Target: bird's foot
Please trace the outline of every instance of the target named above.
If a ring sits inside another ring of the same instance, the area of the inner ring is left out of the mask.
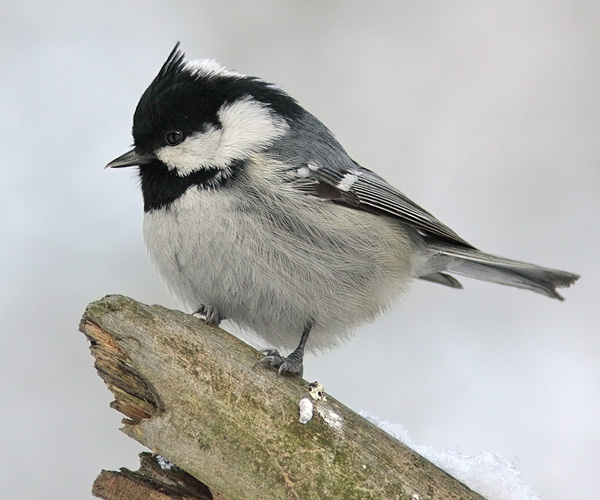
[[[199,309],[193,313],[193,314],[202,316],[209,325],[219,326],[220,322],[224,319],[220,314],[218,310],[214,306],[210,306],[200,305]]]
[[[277,368],[279,375],[285,374],[296,375],[302,377],[303,373],[303,360],[305,345],[314,322],[311,320],[306,323],[298,346],[291,354],[286,357],[282,356],[277,349],[265,349],[260,352],[264,357],[256,364],[264,364],[271,367]]]
[[[303,352],[295,351],[286,357],[282,356],[277,349],[265,349],[259,352],[264,356],[257,364],[263,364],[277,369],[279,375],[287,374],[300,376],[301,377],[303,373]]]

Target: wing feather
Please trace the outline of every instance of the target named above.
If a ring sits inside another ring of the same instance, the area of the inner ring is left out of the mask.
[[[404,223],[412,226],[425,236],[434,236],[462,246],[474,248],[451,229],[392,186],[379,176],[367,169],[361,167],[354,162],[351,168],[329,168],[321,164],[309,164],[310,178],[304,180],[303,190],[325,199],[344,204],[353,208],[381,214],[393,217]]]

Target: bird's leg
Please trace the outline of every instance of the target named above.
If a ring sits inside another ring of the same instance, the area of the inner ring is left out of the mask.
[[[206,306],[202,304],[193,314],[197,314],[203,316],[207,324],[215,326],[219,326],[220,322],[224,319],[220,314],[218,310],[213,306]]]
[[[305,325],[299,344],[291,354],[286,357],[282,356],[277,349],[265,349],[260,352],[265,356],[256,364],[264,364],[278,369],[278,374],[289,374],[302,376],[303,372],[303,363],[304,349],[311,330],[313,325],[312,320]]]

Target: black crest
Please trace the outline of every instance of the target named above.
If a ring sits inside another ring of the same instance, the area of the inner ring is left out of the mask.
[[[207,126],[221,127],[217,113],[222,106],[245,97],[250,97],[266,105],[289,122],[293,121],[304,113],[303,108],[291,97],[280,88],[258,78],[227,71],[220,73],[189,67],[184,60],[185,56],[178,41],[161,68],[158,74],[142,96],[138,105],[134,116],[133,133],[136,148],[143,152],[149,153],[164,145],[164,134],[170,130],[180,130],[185,137],[201,130]]]
[[[170,73],[175,72],[181,71],[184,65],[185,54],[180,48],[180,42],[178,41],[165,62],[156,78],[157,80],[162,78]]]

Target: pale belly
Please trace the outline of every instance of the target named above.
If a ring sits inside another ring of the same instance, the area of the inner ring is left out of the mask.
[[[240,204],[240,194],[233,192],[229,196],[191,189],[169,208],[145,214],[144,238],[151,257],[160,275],[175,298],[191,313],[202,305],[216,307],[221,316],[252,330],[271,346],[291,349],[297,345],[301,333],[308,320],[314,323],[307,348],[312,350],[333,346],[349,336],[356,326],[371,321],[406,289],[413,275],[412,247],[401,226],[388,219],[330,204],[305,196],[298,199],[297,204],[315,204],[311,206],[296,206],[293,213],[305,215],[302,219],[270,207],[268,211],[257,204]],[[366,236],[370,234],[381,235],[377,243]]]

